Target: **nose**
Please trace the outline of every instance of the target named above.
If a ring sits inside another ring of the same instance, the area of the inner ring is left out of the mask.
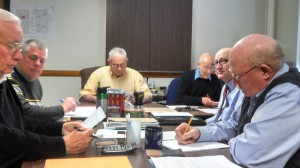
[[[12,57],[14,60],[19,61],[21,58],[22,60],[22,55],[20,51],[19,50],[15,50],[17,51],[13,53]]]

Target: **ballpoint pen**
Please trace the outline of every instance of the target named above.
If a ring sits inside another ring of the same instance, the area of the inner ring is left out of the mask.
[[[83,130],[75,126],[74,125],[74,129],[76,129],[78,131],[83,131]],[[96,136],[94,134],[90,135],[90,136],[94,138],[98,139],[100,138]]]
[[[75,100],[76,104],[79,105],[80,103],[80,102]],[[61,102],[62,102],[66,101],[63,99],[58,100]]]

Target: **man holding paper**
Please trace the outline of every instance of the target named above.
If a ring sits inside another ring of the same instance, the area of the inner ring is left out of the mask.
[[[202,127],[196,128],[197,127],[190,128],[186,134],[183,133],[187,125],[186,123],[181,124],[175,129],[177,141],[181,144],[187,144],[199,141],[220,141],[224,140],[229,141],[231,155],[236,162],[247,167],[300,167],[300,154],[299,150],[300,144],[300,133],[299,129],[300,125],[299,119],[300,115],[299,111],[300,107],[300,76],[298,71],[288,66],[284,61],[284,55],[280,46],[277,41],[267,36],[259,34],[253,34],[245,37],[236,43],[230,52],[229,61],[230,70],[233,76],[233,81],[243,92],[245,96],[241,108],[233,113],[228,121],[224,122],[219,122]]]
[[[94,130],[86,128],[79,122],[70,122],[66,123],[50,122],[37,120],[24,116],[21,103],[12,85],[5,75],[12,72],[12,70],[17,64],[22,57],[21,52],[24,48],[24,44],[21,43],[23,35],[20,18],[9,12],[0,8],[0,93],[0,137],[1,135],[0,144],[0,167],[12,167],[16,168],[21,167],[22,162],[55,157],[61,157],[67,154],[77,154],[86,151],[92,140],[91,136]],[[74,127],[79,128],[84,131],[77,131]]]

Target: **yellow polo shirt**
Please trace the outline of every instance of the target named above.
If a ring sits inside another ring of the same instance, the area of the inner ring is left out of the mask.
[[[124,74],[118,78],[112,73],[110,66],[104,66],[106,67],[101,67],[92,73],[89,78],[83,89],[80,92],[80,97],[87,94],[95,95],[97,90],[98,82],[99,80],[100,82],[101,87],[108,86],[113,89],[121,89],[125,91],[126,92],[130,92],[132,93],[136,91],[144,91],[144,95],[150,95],[152,98],[152,94],[142,75],[137,71],[133,69],[126,67],[126,70]]]

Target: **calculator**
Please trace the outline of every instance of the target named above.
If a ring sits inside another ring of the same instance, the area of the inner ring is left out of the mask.
[[[102,149],[102,153],[107,154],[115,154],[124,153],[128,153],[135,150],[136,149],[138,149],[138,145],[135,143],[131,143],[129,144],[124,144],[112,145],[104,146]]]

